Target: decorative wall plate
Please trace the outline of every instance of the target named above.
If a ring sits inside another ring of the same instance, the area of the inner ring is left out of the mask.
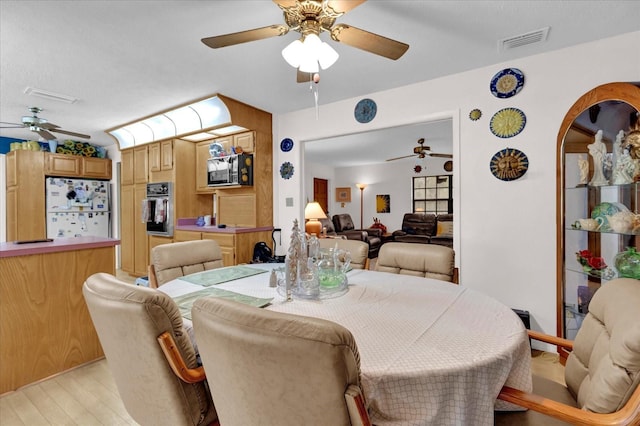
[[[514,108],[504,108],[495,113],[491,119],[490,124],[490,129],[493,134],[499,137],[504,138],[512,137],[520,133],[524,128],[526,124],[526,116],[520,109]]]
[[[493,95],[499,98],[508,98],[517,94],[522,88],[524,84],[524,74],[518,68],[506,68],[494,75],[490,83],[490,90]]]
[[[444,163],[443,167],[445,171],[450,172],[453,170],[453,164],[451,160],[449,160]]]
[[[294,145],[294,142],[289,138],[285,138],[281,141],[280,146],[281,151],[286,152],[290,152]]]
[[[504,181],[508,181],[515,180],[523,176],[527,171],[529,164],[527,156],[522,152],[516,149],[510,148],[506,148],[496,153],[492,158],[490,162],[490,169],[492,174],[497,178]]]
[[[476,108],[476,109],[471,110],[469,114],[469,119],[472,121],[476,121],[480,119],[482,115],[482,114],[481,110]]]
[[[371,99],[366,98],[359,101],[356,105],[354,111],[354,115],[356,120],[361,123],[367,123],[371,121],[375,118],[377,111],[377,106],[375,102]]]
[[[280,167],[280,173],[281,177],[285,179],[289,179],[293,176],[294,170],[294,166],[289,162],[284,162]]]

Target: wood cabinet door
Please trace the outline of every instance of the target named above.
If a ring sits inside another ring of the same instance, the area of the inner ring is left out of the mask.
[[[148,145],[148,157],[149,171],[154,172],[161,171],[161,154],[160,143],[153,143]]]
[[[251,132],[242,133],[240,134],[234,135],[234,146],[240,146],[243,150],[243,152],[248,153],[253,153],[254,151],[255,138],[255,134],[252,130]]]
[[[112,164],[111,160],[93,157],[82,157],[82,177],[89,177],[99,179],[106,179],[111,180],[112,174]]]
[[[235,247],[235,236],[232,234],[221,234],[217,233],[203,232],[202,235],[202,239],[208,239],[216,241],[219,245],[222,253],[223,261],[224,266],[232,266],[236,264]]]
[[[171,140],[160,142],[160,169],[164,171],[165,170],[172,170],[174,161],[173,154],[173,141]]]
[[[191,231],[186,231],[176,230],[174,233],[174,241],[177,242],[185,241],[200,240],[201,238],[201,232]]]
[[[120,236],[121,243],[120,244],[121,269],[129,273],[134,274],[135,231],[134,217],[135,213],[134,198],[134,185],[122,185],[120,191],[120,225],[121,229]]]
[[[134,170],[133,168],[134,183],[144,183],[148,182],[149,169],[148,164],[148,146],[145,145],[134,148]]]
[[[19,239],[18,232],[18,189],[15,185],[7,188],[6,193],[6,233],[7,241],[14,241]]]
[[[142,200],[146,198],[146,184],[136,184],[134,191],[134,201],[135,213],[133,218],[135,226],[134,265],[134,275],[141,276],[147,275],[149,260],[148,237],[146,229],[146,223],[143,223],[141,219],[142,213]]]
[[[72,177],[78,177],[82,175],[81,169],[82,157],[70,155],[58,154],[49,154],[46,156],[45,171],[46,175]]]
[[[17,152],[13,151],[6,155],[6,183],[7,187],[18,185],[18,181]]]
[[[134,153],[133,149],[126,149],[121,151],[121,185],[134,185]]]
[[[207,161],[210,157],[209,149],[210,141],[205,142],[196,143],[196,160],[195,169],[196,177],[196,193],[213,193],[214,189],[208,186],[208,176]]]

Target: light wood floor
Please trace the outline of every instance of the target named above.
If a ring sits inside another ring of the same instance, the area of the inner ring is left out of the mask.
[[[80,425],[84,426],[95,425],[138,425],[127,413],[117,391],[116,385],[110,373],[106,360],[102,359],[66,372],[34,384],[29,385],[0,397],[0,426]],[[557,354],[533,350],[532,355],[532,372],[563,384],[563,368],[558,361]],[[132,283],[136,278],[118,273],[118,277]]]

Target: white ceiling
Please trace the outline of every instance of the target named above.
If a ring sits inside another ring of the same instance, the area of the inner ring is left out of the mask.
[[[281,10],[272,1],[24,1],[1,0],[0,8],[0,122],[19,122],[30,105],[45,108],[39,115],[66,130],[89,134],[93,143],[107,145],[114,143],[104,130],[213,93],[220,93],[273,113],[281,113],[314,107],[308,85],[295,83],[295,72],[281,57],[280,50],[299,36],[295,31],[284,36],[213,50],[201,43],[200,38],[283,23]],[[636,30],[640,21],[640,1],[430,1],[370,0],[336,20],[410,44],[410,48],[401,59],[393,61],[330,40],[327,34],[321,35],[341,54],[336,64],[321,73],[319,103],[324,104],[396,87]],[[551,27],[547,41],[504,52],[497,51],[498,40],[542,28]],[[448,152],[429,140],[429,129],[420,129],[418,133],[367,138],[365,143],[372,147],[375,140],[410,140],[410,147],[423,135],[436,152]],[[27,95],[23,92],[29,86],[79,98],[75,104],[68,104]],[[38,136],[25,129],[0,129],[0,136],[26,138]],[[397,151],[381,155],[399,156]]]

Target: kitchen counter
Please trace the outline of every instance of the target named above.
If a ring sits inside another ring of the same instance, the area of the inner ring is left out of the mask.
[[[57,238],[50,242],[44,242],[17,244],[14,242],[4,242],[0,243],[0,258],[38,254],[61,252],[82,249],[88,249],[106,247],[112,247],[120,244],[120,240],[111,238],[93,237],[69,237],[67,238]]]
[[[183,219],[178,219],[174,230],[205,232],[213,233],[234,234],[249,233],[267,231],[272,231],[274,227],[270,226],[250,228],[252,227],[232,227],[228,226],[224,228],[220,228],[216,226],[196,226],[196,218],[187,218]]]
[[[0,243],[0,269],[2,275],[0,285],[0,395],[26,385],[99,358],[104,355],[82,294],[82,286],[87,277],[99,271],[115,274],[115,246],[119,244],[119,239],[89,237],[58,238],[51,242],[16,244],[12,242]]]

